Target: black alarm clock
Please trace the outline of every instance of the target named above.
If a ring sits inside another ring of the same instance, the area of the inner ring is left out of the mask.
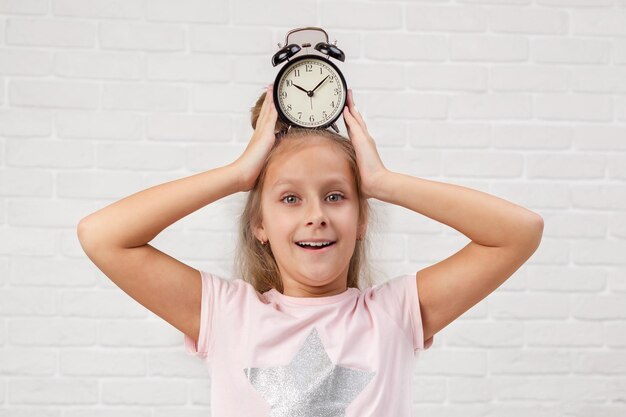
[[[315,129],[323,129],[330,126],[338,133],[338,129],[335,122],[341,115],[346,104],[348,90],[345,78],[340,70],[329,58],[333,58],[343,62],[345,58],[344,53],[335,46],[336,40],[332,45],[328,41],[328,35],[323,29],[315,27],[306,27],[291,30],[287,33],[284,47],[279,43],[280,50],[272,57],[272,66],[288,61],[279,71],[274,81],[273,94],[274,101],[279,117],[287,125]],[[313,48],[320,54],[305,53],[293,58],[303,49],[311,46],[311,42],[295,43],[289,43],[289,37],[296,32],[311,30],[321,31],[325,36],[326,42],[317,42]]]

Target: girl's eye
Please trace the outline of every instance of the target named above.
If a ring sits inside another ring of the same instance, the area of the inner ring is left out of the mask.
[[[344,197],[344,196],[338,193],[333,193],[327,197],[328,200],[332,202],[336,202],[341,201]]]
[[[289,204],[292,204],[297,202],[297,197],[292,195],[289,195],[282,198],[282,201]]]

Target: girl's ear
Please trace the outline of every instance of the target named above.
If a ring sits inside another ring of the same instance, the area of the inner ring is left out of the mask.
[[[261,224],[257,226],[252,226],[252,229],[254,234],[257,239],[258,240],[263,242],[267,241],[267,237],[264,229],[262,224]]]

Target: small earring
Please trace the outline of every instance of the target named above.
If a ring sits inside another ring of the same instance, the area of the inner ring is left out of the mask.
[[[267,240],[263,241],[265,240],[261,240],[260,242],[264,247],[266,245],[268,241]]]

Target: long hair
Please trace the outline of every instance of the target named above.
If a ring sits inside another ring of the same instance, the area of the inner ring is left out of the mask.
[[[262,218],[261,197],[268,166],[276,155],[293,149],[305,143],[311,135],[322,137],[334,146],[345,155],[355,179],[359,208],[359,224],[369,222],[371,210],[367,200],[362,194],[360,177],[356,160],[355,150],[349,139],[327,129],[288,128],[279,118],[276,124],[276,139],[273,147],[270,151],[253,187],[248,193],[245,207],[239,219],[239,237],[235,260],[237,273],[245,281],[250,283],[258,292],[262,293],[274,288],[283,294],[284,289],[280,274],[279,269],[269,244],[262,245],[254,235],[254,228],[260,224]],[[353,287],[361,290],[372,285],[371,269],[367,259],[369,244],[367,233],[361,239],[356,241],[355,249],[349,264],[347,283],[347,287]],[[251,108],[251,118],[252,128],[256,129],[256,124],[266,93],[264,92],[258,99],[255,106]]]

